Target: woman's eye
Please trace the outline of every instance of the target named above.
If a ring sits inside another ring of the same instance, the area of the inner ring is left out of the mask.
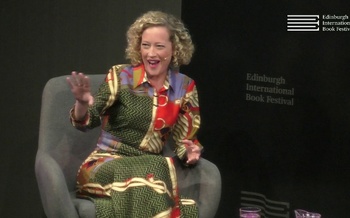
[[[140,45],[142,45],[142,47],[149,47],[149,44],[144,43]]]

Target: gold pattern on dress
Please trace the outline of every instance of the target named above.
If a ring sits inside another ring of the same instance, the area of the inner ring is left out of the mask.
[[[164,95],[159,95],[158,98],[158,106],[162,107],[167,105],[168,101],[168,96]],[[159,102],[160,98],[164,98],[165,100],[165,102],[163,104],[159,104]]]
[[[190,199],[180,199],[182,205],[195,205],[196,203],[194,200]]]
[[[158,105],[157,99],[158,101],[156,92],[153,97],[152,117],[151,120],[148,130],[145,136],[140,144],[140,149],[143,150],[147,150],[151,152],[155,152],[152,150],[150,150],[149,143],[149,142],[153,135],[154,130],[154,126],[157,109],[157,103]]]
[[[156,122],[157,121],[158,123],[158,121],[162,122],[162,126],[157,128],[156,126],[155,129],[156,130],[158,130],[156,131],[160,130],[165,127],[166,122],[165,121],[163,118],[157,118]]]
[[[145,179],[146,178],[135,177],[130,179],[123,182],[113,182],[113,183],[102,186],[101,184],[95,183],[87,183],[79,187],[83,190],[88,192],[92,194],[102,195],[107,196],[111,196],[111,191],[123,192],[130,188],[143,186],[147,186],[151,188],[156,192],[160,194],[168,194],[168,196],[172,197],[172,193],[168,190],[166,185],[163,181],[159,180],[154,180],[154,176],[152,175],[147,175],[149,176]]]

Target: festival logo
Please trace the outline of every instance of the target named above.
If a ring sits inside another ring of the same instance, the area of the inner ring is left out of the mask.
[[[287,31],[305,31],[305,32],[309,31],[332,32],[350,32],[350,25],[349,16],[347,15],[323,14],[325,15],[287,15]]]

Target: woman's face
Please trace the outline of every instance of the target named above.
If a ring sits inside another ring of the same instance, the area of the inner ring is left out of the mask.
[[[170,40],[170,36],[167,28],[162,26],[156,26],[145,29],[142,34],[141,47],[141,53],[143,64],[144,62],[145,69],[149,78],[156,77],[160,75],[166,74],[170,63],[172,58],[173,49],[172,48],[172,44]]]

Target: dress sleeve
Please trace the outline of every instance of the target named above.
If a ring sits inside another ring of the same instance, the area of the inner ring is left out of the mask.
[[[116,65],[111,68],[105,78],[104,82],[100,85],[98,90],[94,97],[94,101],[93,105],[89,106],[87,113],[83,120],[79,121],[74,118],[74,106],[70,112],[70,120],[73,126],[78,129],[82,131],[86,131],[101,125],[101,117],[104,116],[108,108],[114,104],[117,99],[119,89],[120,85],[120,80],[119,75],[124,65]]]
[[[175,143],[175,153],[181,160],[185,160],[187,158],[185,144],[181,141],[185,139],[191,140],[198,146],[202,149],[203,147],[197,139],[197,133],[199,129],[200,125],[200,116],[198,96],[197,89],[194,81],[190,80],[188,85],[186,89],[186,93],[181,102],[181,107],[178,118],[173,130],[173,139]]]

